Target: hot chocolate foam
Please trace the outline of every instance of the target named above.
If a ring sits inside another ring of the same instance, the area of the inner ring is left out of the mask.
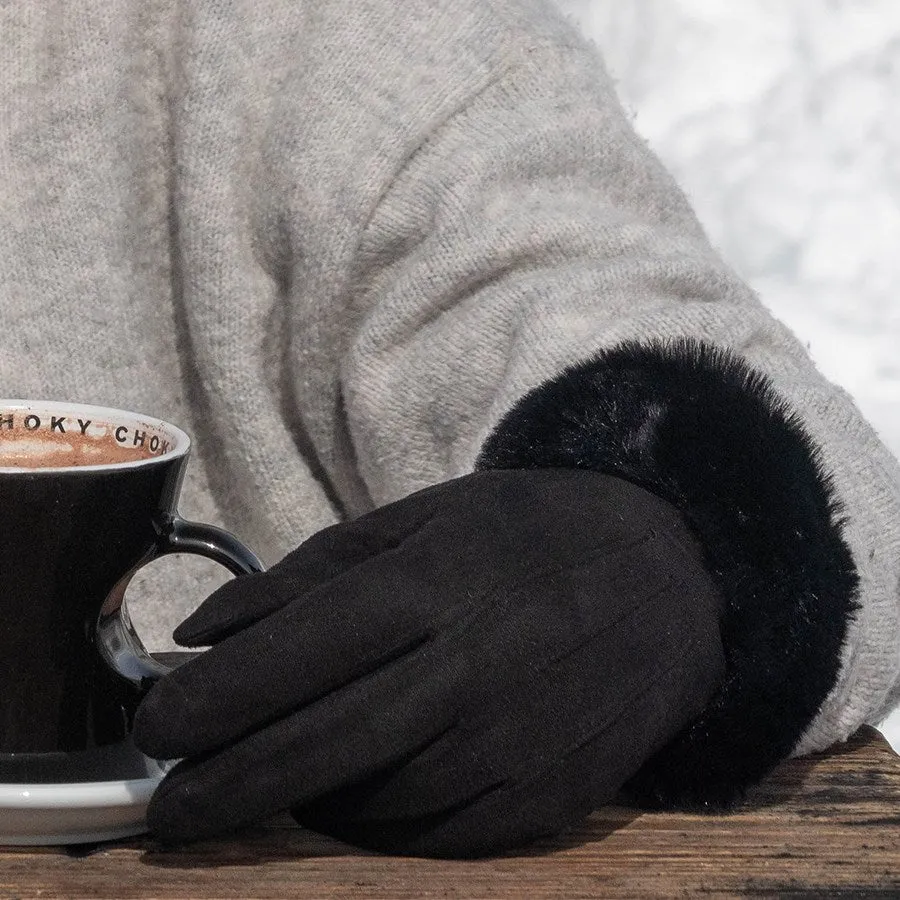
[[[136,420],[119,422],[99,421],[87,417],[61,414],[43,414],[38,409],[0,411],[0,467],[35,469],[88,466],[102,466],[141,461],[164,455],[172,449],[173,437],[158,428]]]

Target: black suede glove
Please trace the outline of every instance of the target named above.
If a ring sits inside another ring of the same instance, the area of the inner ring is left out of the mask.
[[[159,681],[137,711],[135,737],[142,751],[160,758],[183,757],[156,790],[147,815],[152,832],[168,842],[202,838],[290,809],[300,823],[367,848],[418,855],[477,856],[513,848],[571,825],[614,797],[623,782],[702,710],[722,679],[725,665],[719,631],[721,596],[706,568],[698,543],[675,508],[644,489],[612,476],[569,469],[484,471],[437,485],[317,534],[267,572],[233,579],[212,595],[174,634],[179,644],[215,646]]]

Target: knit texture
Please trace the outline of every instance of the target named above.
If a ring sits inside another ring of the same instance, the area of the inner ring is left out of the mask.
[[[804,753],[841,739],[900,699],[900,470],[847,395],[820,376],[804,349],[714,252],[680,190],[628,122],[595,48],[545,0],[330,0],[181,0],[129,0],[117,3],[48,1],[0,6],[0,378],[4,394],[120,405],[173,420],[193,433],[197,448],[182,511],[232,528],[271,563],[320,527],[470,470],[486,437],[519,398],[570,365],[628,340],[692,337],[733,350],[768,379],[817,446],[845,514],[845,537],[859,571],[861,608],[850,625],[837,684],[796,750]],[[206,574],[192,587],[175,577],[156,599],[145,633],[150,645],[163,645],[188,602],[215,580]]]

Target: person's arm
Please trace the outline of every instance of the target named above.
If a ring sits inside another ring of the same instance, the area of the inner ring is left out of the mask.
[[[731,599],[725,625],[732,677],[698,729],[677,745],[682,764],[730,770],[711,790],[711,802],[740,788],[788,754],[809,752],[844,739],[865,721],[876,722],[897,702],[900,671],[900,470],[846,393],[822,378],[802,345],[714,253],[679,189],[626,119],[597,54],[589,48],[536,42],[508,63],[474,98],[428,136],[398,174],[375,211],[359,248],[356,286],[368,311],[343,362],[343,395],[359,468],[377,504],[482,466],[580,466],[621,474],[668,497],[689,514]],[[704,803],[702,787],[684,784],[685,795]]]
[[[680,191],[627,121],[597,54],[541,0],[460,0],[446,3],[331,4],[316,12],[321,38],[271,109],[280,154],[267,150],[269,196],[257,199],[272,284],[286,293],[285,335],[302,413],[326,473],[377,509],[316,534],[267,573],[227,583],[175,632],[184,643],[215,646],[155,685],[137,713],[135,739],[148,753],[186,757],[159,786],[148,816],[162,838],[192,839],[290,807],[303,822],[369,847],[434,855],[476,855],[508,848],[568,825],[622,788],[639,803],[715,808],[730,803],[780,759],[840,741],[897,699],[900,471],[846,395],[819,375],[803,348],[714,253]],[[302,167],[290,152],[299,142],[307,153]]]

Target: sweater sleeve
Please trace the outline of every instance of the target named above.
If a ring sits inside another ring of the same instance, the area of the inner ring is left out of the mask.
[[[526,47],[459,110],[433,129],[397,174],[375,209],[359,244],[354,283],[361,316],[341,367],[341,390],[358,470],[376,505],[482,466],[582,466],[610,472],[652,488],[678,505],[698,532],[730,602],[722,627],[730,662],[729,677],[707,714],[652,763],[634,792],[648,802],[722,805],[787,755],[811,752],[846,738],[864,722],[878,722],[897,701],[900,678],[900,469],[845,392],[820,375],[804,348],[714,252],[680,190],[627,120],[594,48],[544,42]]]

